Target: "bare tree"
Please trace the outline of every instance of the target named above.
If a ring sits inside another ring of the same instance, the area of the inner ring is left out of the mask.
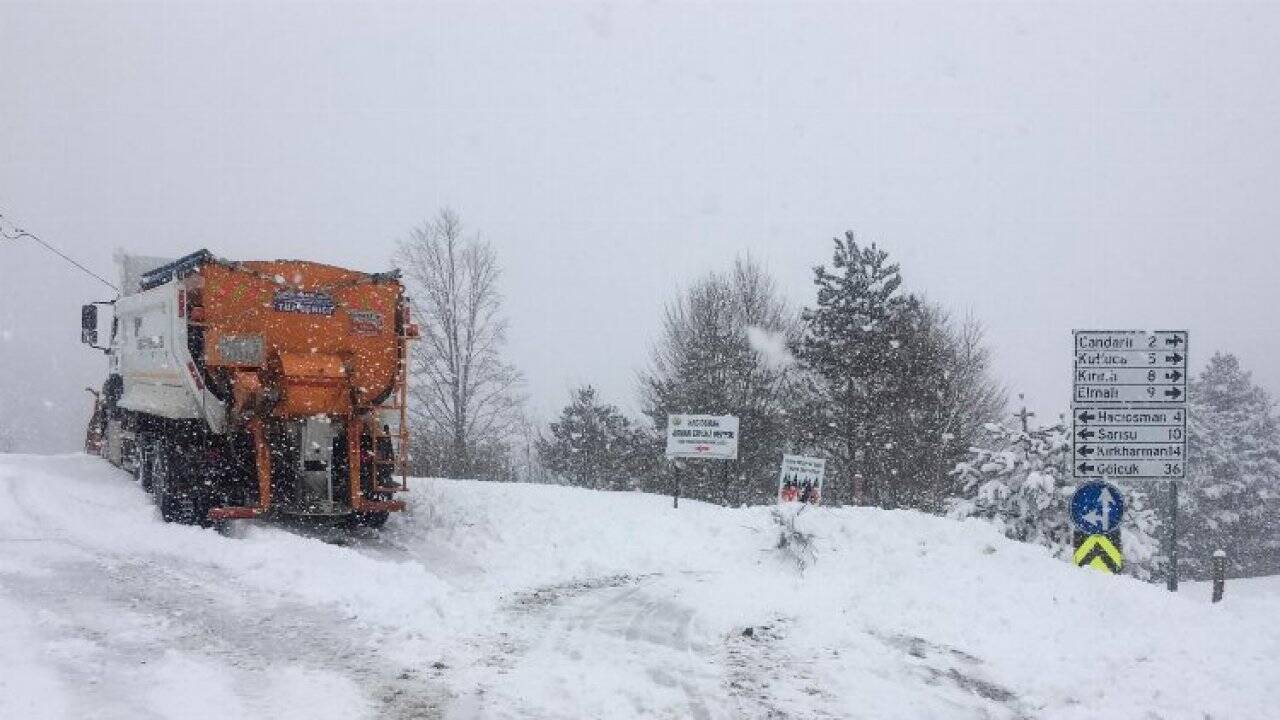
[[[429,458],[426,469],[434,474],[464,477],[506,475],[510,469],[509,442],[520,431],[523,376],[503,358],[506,324],[501,314],[502,299],[497,286],[501,272],[493,247],[476,236],[465,237],[459,216],[447,207],[433,220],[411,231],[408,238],[400,242],[393,260],[404,273],[422,338],[413,347],[411,361],[411,410],[419,456]]]
[[[984,436],[984,426],[1000,422],[1008,406],[1008,391],[994,375],[990,350],[986,344],[985,329],[980,321],[970,314],[957,323],[951,321],[942,309],[934,307],[948,336],[951,369],[950,382],[947,387],[947,405],[951,408],[947,430],[959,441],[960,448],[967,448],[978,443]]]

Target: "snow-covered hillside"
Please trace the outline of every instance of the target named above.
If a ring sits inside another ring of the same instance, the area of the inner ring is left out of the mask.
[[[344,542],[266,525],[238,525],[230,535],[161,523],[136,483],[94,457],[0,457],[0,718],[823,718],[1272,718],[1280,702],[1280,630],[1264,591],[1212,607],[1198,591],[1172,595],[1161,588],[1065,566],[1035,547],[1008,542],[983,524],[864,509],[807,509],[797,526],[815,535],[815,562],[804,572],[774,549],[779,531],[769,508],[731,510],[690,502],[672,510],[669,498],[541,486],[422,479],[410,495],[411,511],[382,530]]]

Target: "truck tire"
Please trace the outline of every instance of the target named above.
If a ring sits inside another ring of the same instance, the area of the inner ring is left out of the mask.
[[[145,491],[150,492],[152,487],[152,453],[150,448],[147,443],[140,438],[136,445],[136,451],[138,456],[136,462],[135,477],[141,488]]]
[[[389,517],[389,513],[385,511],[376,511],[378,512],[358,513],[354,513],[350,516],[349,521],[350,525],[357,527],[381,528],[385,524]]]
[[[157,439],[152,446],[151,485],[162,519],[166,522],[185,524],[194,524],[198,519],[196,504],[190,494],[181,492],[181,479],[177,465],[174,461],[174,450],[165,439]]]

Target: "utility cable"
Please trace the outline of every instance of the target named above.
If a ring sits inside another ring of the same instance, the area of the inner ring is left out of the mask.
[[[3,225],[0,225],[0,237],[15,242],[25,237],[32,240],[86,274],[104,284],[119,294],[119,289],[113,284],[37,236],[19,227],[10,219],[5,217],[3,213],[0,213],[0,218],[14,229],[13,235],[6,231]]]

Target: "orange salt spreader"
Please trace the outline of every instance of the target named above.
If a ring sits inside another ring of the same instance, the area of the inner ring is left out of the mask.
[[[98,305],[112,305],[114,312],[108,345],[110,373],[97,402],[86,445],[134,474],[155,497],[166,520],[203,523],[276,514],[343,519],[376,527],[405,505],[392,496],[407,489],[407,343],[417,335],[398,272],[372,274],[299,260],[229,262],[202,251],[124,278],[124,294],[113,302],[86,305],[82,313],[82,340],[97,347]]]

